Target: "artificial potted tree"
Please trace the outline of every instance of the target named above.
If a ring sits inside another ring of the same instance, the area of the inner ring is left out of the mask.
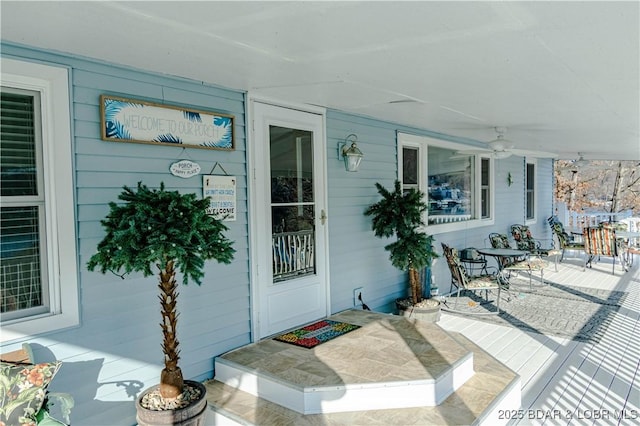
[[[423,200],[424,194],[418,190],[413,188],[403,192],[400,182],[396,179],[393,192],[389,191],[379,183],[375,184],[382,199],[368,207],[365,211],[365,215],[372,217],[372,228],[376,236],[382,238],[396,237],[395,241],[384,247],[390,254],[390,260],[393,266],[408,273],[409,291],[408,297],[396,299],[396,306],[403,315],[429,321],[437,321],[440,313],[440,304],[437,300],[424,296],[420,271],[426,268],[430,268],[432,260],[438,256],[433,247],[433,236],[427,234],[420,229],[424,224],[422,217],[427,208],[426,204]]]
[[[164,368],[161,373],[160,384],[143,392],[136,402],[139,425],[164,424],[201,424],[199,418],[204,419],[206,404],[204,385],[196,381],[184,380],[178,363],[179,353],[176,331],[177,319],[176,300],[177,294],[176,269],[182,274],[183,284],[188,284],[190,280],[200,285],[204,274],[203,269],[206,260],[213,259],[226,264],[230,263],[235,253],[231,241],[222,234],[229,229],[221,221],[205,213],[210,201],[198,198],[192,193],[182,194],[177,191],[167,191],[161,182],[159,190],[150,189],[139,181],[136,192],[125,185],[118,198],[124,203],[109,202],[110,212],[101,222],[107,233],[86,265],[92,271],[99,268],[102,273],[109,271],[116,273],[142,272],[145,277],[155,274],[159,276],[160,300],[163,338]]]

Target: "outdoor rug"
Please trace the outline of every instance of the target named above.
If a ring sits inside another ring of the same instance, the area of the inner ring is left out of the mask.
[[[275,337],[274,340],[283,342],[307,348],[312,348],[354,330],[360,328],[360,326],[347,323],[330,320],[323,320],[317,322]]]
[[[569,286],[552,283],[543,286],[536,282],[531,290],[527,280],[512,281],[510,288],[501,292],[500,315],[477,315],[468,317],[485,322],[518,328],[524,331],[561,337],[584,342],[598,342],[600,338],[612,320],[626,296],[625,292]],[[465,315],[475,313],[496,312],[496,292],[489,294],[490,303],[486,303],[485,296],[466,291],[462,293],[455,309],[460,312],[450,313]],[[448,308],[453,309],[456,299],[455,295],[446,298],[444,309]]]

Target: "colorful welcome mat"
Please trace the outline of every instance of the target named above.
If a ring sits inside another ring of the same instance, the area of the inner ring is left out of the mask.
[[[360,328],[360,326],[331,320],[322,320],[310,325],[285,333],[274,338],[276,340],[307,348],[311,348],[354,330]]]

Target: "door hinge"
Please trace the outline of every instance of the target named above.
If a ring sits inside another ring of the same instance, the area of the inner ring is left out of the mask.
[[[326,223],[327,217],[326,213],[324,209],[322,209],[321,212],[320,220],[322,225],[324,225]]]

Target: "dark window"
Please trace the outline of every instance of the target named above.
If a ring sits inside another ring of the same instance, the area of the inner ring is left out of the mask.
[[[43,285],[46,281],[43,270],[44,248],[43,242],[44,228],[44,199],[39,188],[39,176],[42,172],[38,160],[41,150],[39,132],[39,99],[38,94],[25,91],[2,88],[0,95],[1,102],[0,115],[0,182],[2,207],[0,211],[0,283],[1,287],[0,310],[3,320],[13,319],[48,312],[48,287]]]
[[[490,160],[487,158],[482,158],[481,161],[481,218],[485,219],[491,217],[491,208],[490,175]]]
[[[526,219],[530,220],[535,219],[535,164],[531,163],[527,163],[526,166]]]

